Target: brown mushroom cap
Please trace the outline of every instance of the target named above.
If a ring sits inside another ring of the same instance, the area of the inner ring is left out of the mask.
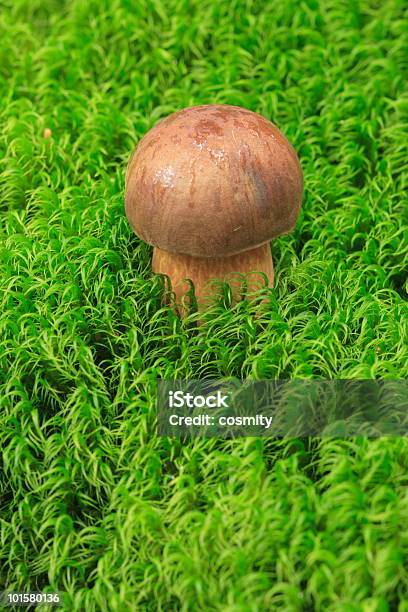
[[[276,126],[258,114],[240,107],[225,105],[205,105],[183,109],[158,122],[141,140],[129,164],[126,177],[125,205],[127,217],[136,234],[146,242],[169,252],[200,257],[215,257],[235,254],[258,246],[292,229],[300,209],[303,189],[302,171],[294,149]]]

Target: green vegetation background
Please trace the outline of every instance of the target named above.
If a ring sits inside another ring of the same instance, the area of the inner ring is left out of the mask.
[[[186,443],[156,437],[153,384],[157,377],[324,377],[339,378],[406,377],[408,373],[407,243],[407,18],[403,0],[291,0],[283,2],[240,0],[93,0],[8,0],[0,4],[0,589],[65,590],[65,610],[321,610],[408,611],[408,443],[403,439],[193,441]],[[295,231],[272,244],[278,280],[265,306],[244,302],[230,310],[227,302],[216,306],[199,329],[191,318],[182,323],[160,302],[162,287],[150,274],[151,249],[133,236],[123,212],[124,169],[133,146],[159,118],[188,105],[218,102],[245,106],[275,121],[299,151],[305,178],[304,206]],[[44,128],[52,129],[52,138],[43,138]]]

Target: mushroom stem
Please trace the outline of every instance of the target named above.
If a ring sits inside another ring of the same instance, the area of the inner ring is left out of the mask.
[[[184,307],[180,308],[183,297],[190,288],[190,284],[185,279],[190,279],[194,284],[195,294],[199,309],[203,308],[208,300],[216,296],[216,285],[211,286],[210,281],[215,279],[228,282],[231,286],[234,303],[242,297],[243,291],[243,280],[241,274],[250,274],[246,278],[246,293],[254,292],[265,285],[264,274],[268,280],[268,285],[273,286],[274,275],[270,244],[266,243],[253,249],[229,256],[219,257],[196,257],[188,255],[171,253],[155,247],[153,254],[152,268],[154,273],[167,275],[171,279],[172,290],[175,294],[178,308],[183,313]]]

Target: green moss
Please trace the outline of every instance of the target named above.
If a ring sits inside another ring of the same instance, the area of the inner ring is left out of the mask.
[[[408,445],[404,439],[191,441],[186,443],[156,437],[154,383],[157,377],[214,376],[367,378],[408,376],[407,306],[408,224],[406,153],[407,104],[406,27],[403,2],[398,0],[266,2],[248,0],[90,1],[66,2],[7,0],[0,15],[0,589],[66,591],[64,610],[319,610],[407,610],[408,571],[407,490]],[[279,125],[299,152],[305,176],[304,206],[295,231],[273,243],[277,287],[266,292],[266,302],[241,303],[232,310],[226,302],[215,306],[198,329],[193,316],[182,322],[161,301],[162,283],[150,275],[151,249],[133,235],[123,212],[124,171],[130,152],[140,137],[162,116],[187,105],[217,102],[241,105],[261,113]],[[52,138],[43,138],[45,127],[52,129]]]

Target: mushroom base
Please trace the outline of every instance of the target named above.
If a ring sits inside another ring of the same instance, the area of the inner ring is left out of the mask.
[[[194,286],[194,290],[199,310],[203,309],[208,303],[219,295],[221,286],[213,280],[226,281],[231,286],[233,302],[236,302],[265,286],[265,275],[269,286],[273,285],[274,275],[270,244],[267,243],[253,249],[226,257],[218,258],[203,258],[170,253],[155,247],[153,254],[152,268],[154,273],[167,275],[171,282],[171,290],[175,293],[177,307],[182,315],[190,303],[187,294],[191,292],[191,285],[186,279],[192,280]]]

